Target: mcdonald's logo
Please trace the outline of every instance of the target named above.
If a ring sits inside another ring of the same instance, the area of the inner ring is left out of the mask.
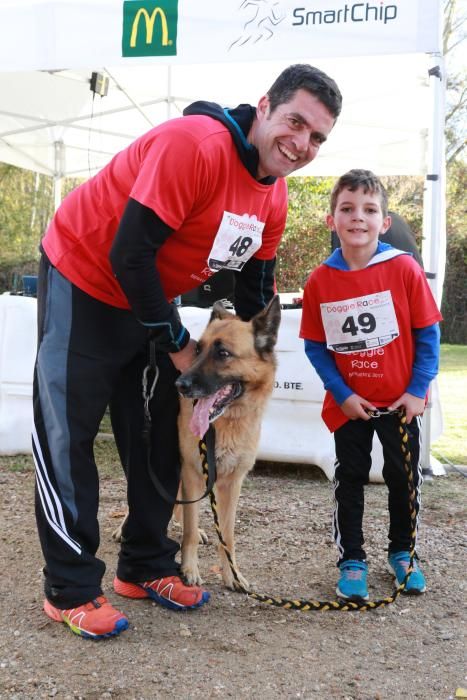
[[[178,0],[124,0],[123,8],[122,57],[138,56],[174,56],[177,52]]]
[[[137,13],[133,22],[130,40],[130,47],[135,49],[140,18],[143,16],[145,20],[146,30],[146,44],[152,44],[154,31],[154,25],[156,17],[159,16],[161,21],[161,42],[162,46],[167,46],[169,42],[168,33],[168,25],[166,16],[164,12],[160,7],[156,7],[150,16],[146,8],[140,8]]]

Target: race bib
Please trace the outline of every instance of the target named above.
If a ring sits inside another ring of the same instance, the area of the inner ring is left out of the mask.
[[[212,272],[225,268],[235,271],[240,271],[248,260],[262,245],[262,234],[265,224],[257,220],[256,216],[242,215],[235,214],[225,211],[221,223],[214,240],[213,245],[208,257],[208,265]]]
[[[349,353],[381,347],[387,345],[399,336],[399,330],[390,289],[382,292],[335,302],[321,303],[321,314],[326,337],[327,348],[339,353]]]

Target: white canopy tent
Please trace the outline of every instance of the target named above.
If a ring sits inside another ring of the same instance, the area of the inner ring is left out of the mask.
[[[317,160],[299,174],[337,175],[352,167],[369,167],[379,174],[427,174],[424,214],[425,261],[427,270],[437,276],[431,283],[438,301],[441,297],[444,268],[443,94],[445,82],[441,51],[441,0],[394,0],[390,3],[315,0],[310,7],[297,7],[293,0],[223,0],[222,4],[203,0],[80,0],[3,0],[0,6],[0,160],[52,175],[58,184],[64,175],[87,177],[105,164],[115,153],[148,128],[171,116],[177,116],[186,104],[196,99],[207,99],[231,106],[241,101],[256,103],[285,64],[303,61],[318,64],[338,81],[344,96],[344,109],[334,131]],[[101,72],[111,78],[108,96],[94,99],[90,89],[91,72]]]
[[[394,0],[388,3],[317,0],[303,8],[291,0],[225,0],[217,4],[205,0],[60,0],[4,0],[0,5],[0,161],[52,175],[58,186],[63,176],[88,177],[105,164],[117,152],[154,124],[180,114],[186,104],[200,98],[231,106],[244,101],[255,104],[284,66],[297,61],[316,64],[337,80],[344,97],[343,113],[316,161],[296,174],[337,175],[352,167],[366,167],[381,175],[426,174],[424,206],[424,260],[436,298],[440,303],[444,273],[445,256],[443,135],[445,78],[441,52],[441,0]],[[110,79],[107,97],[95,97],[90,89],[91,72],[99,72]]]

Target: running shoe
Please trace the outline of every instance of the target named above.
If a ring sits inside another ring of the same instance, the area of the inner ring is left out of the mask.
[[[390,554],[388,558],[388,566],[391,573],[395,576],[398,585],[401,585],[407,573],[410,562],[410,553],[407,551],[398,551]],[[408,579],[403,593],[410,595],[418,595],[423,594],[426,590],[426,581],[415,557],[413,563],[413,570]]]
[[[368,567],[365,561],[361,560],[345,560],[339,566],[341,574],[337,585],[336,592],[339,598],[355,601],[365,601],[369,599],[367,584],[367,579]]]
[[[113,584],[115,592],[121,595],[129,598],[138,599],[149,598],[155,602],[167,608],[178,611],[198,608],[209,601],[210,597],[209,593],[197,586],[189,586],[183,583],[179,576],[170,576],[139,583],[124,582],[115,576]]]
[[[82,605],[67,609],[59,609],[45,598],[43,609],[46,615],[52,620],[65,623],[72,632],[84,638],[98,640],[118,635],[122,631],[128,628],[129,622],[127,618],[110,604],[104,596],[99,597]]]

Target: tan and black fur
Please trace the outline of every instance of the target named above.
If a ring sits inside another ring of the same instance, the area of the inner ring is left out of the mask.
[[[236,388],[231,393],[242,392],[228,404],[223,412],[212,424],[215,430],[217,479],[214,487],[220,526],[224,538],[235,563],[234,526],[237,506],[244,477],[254,466],[258,446],[263,415],[273,389],[276,364],[274,352],[280,320],[280,303],[277,295],[269,305],[249,322],[245,322],[225,309],[219,302],[214,305],[209,323],[198,342],[198,355],[192,367],[178,378],[177,385],[182,399],[178,424],[182,464],[181,479],[182,499],[194,500],[204,491],[205,483],[202,473],[198,446],[199,440],[192,432],[189,426],[193,411],[193,399],[201,399],[229,386]],[[182,572],[188,583],[201,584],[197,553],[200,536],[198,528],[199,503],[183,506]],[[219,546],[223,580],[228,588],[235,588],[235,581],[230,570],[223,548]],[[240,582],[247,588],[248,582],[240,575]],[[174,516],[179,520],[179,510]]]
[[[181,485],[178,498],[191,501],[196,500],[205,490],[205,480],[202,471],[198,437],[190,427],[194,411],[194,399],[200,406],[205,402],[212,402],[214,396],[220,397],[213,402],[212,411],[221,415],[212,419],[215,435],[215,444],[217,477],[215,491],[220,528],[237,570],[235,559],[234,527],[237,507],[243,480],[255,463],[264,411],[273,389],[276,365],[274,350],[280,321],[280,299],[276,295],[267,307],[247,322],[226,310],[219,301],[214,305],[209,322],[197,345],[197,356],[192,366],[179,377],[176,383],[180,394],[180,409],[178,424],[181,459]],[[181,570],[184,577],[189,584],[201,584],[198,560],[198,544],[207,540],[203,531],[199,529],[199,502],[174,508],[174,517],[183,527]],[[219,544],[223,581],[228,588],[235,588],[236,584],[223,549]],[[116,540],[121,538],[122,524],[112,535]],[[238,572],[241,584],[248,589],[247,580]]]

